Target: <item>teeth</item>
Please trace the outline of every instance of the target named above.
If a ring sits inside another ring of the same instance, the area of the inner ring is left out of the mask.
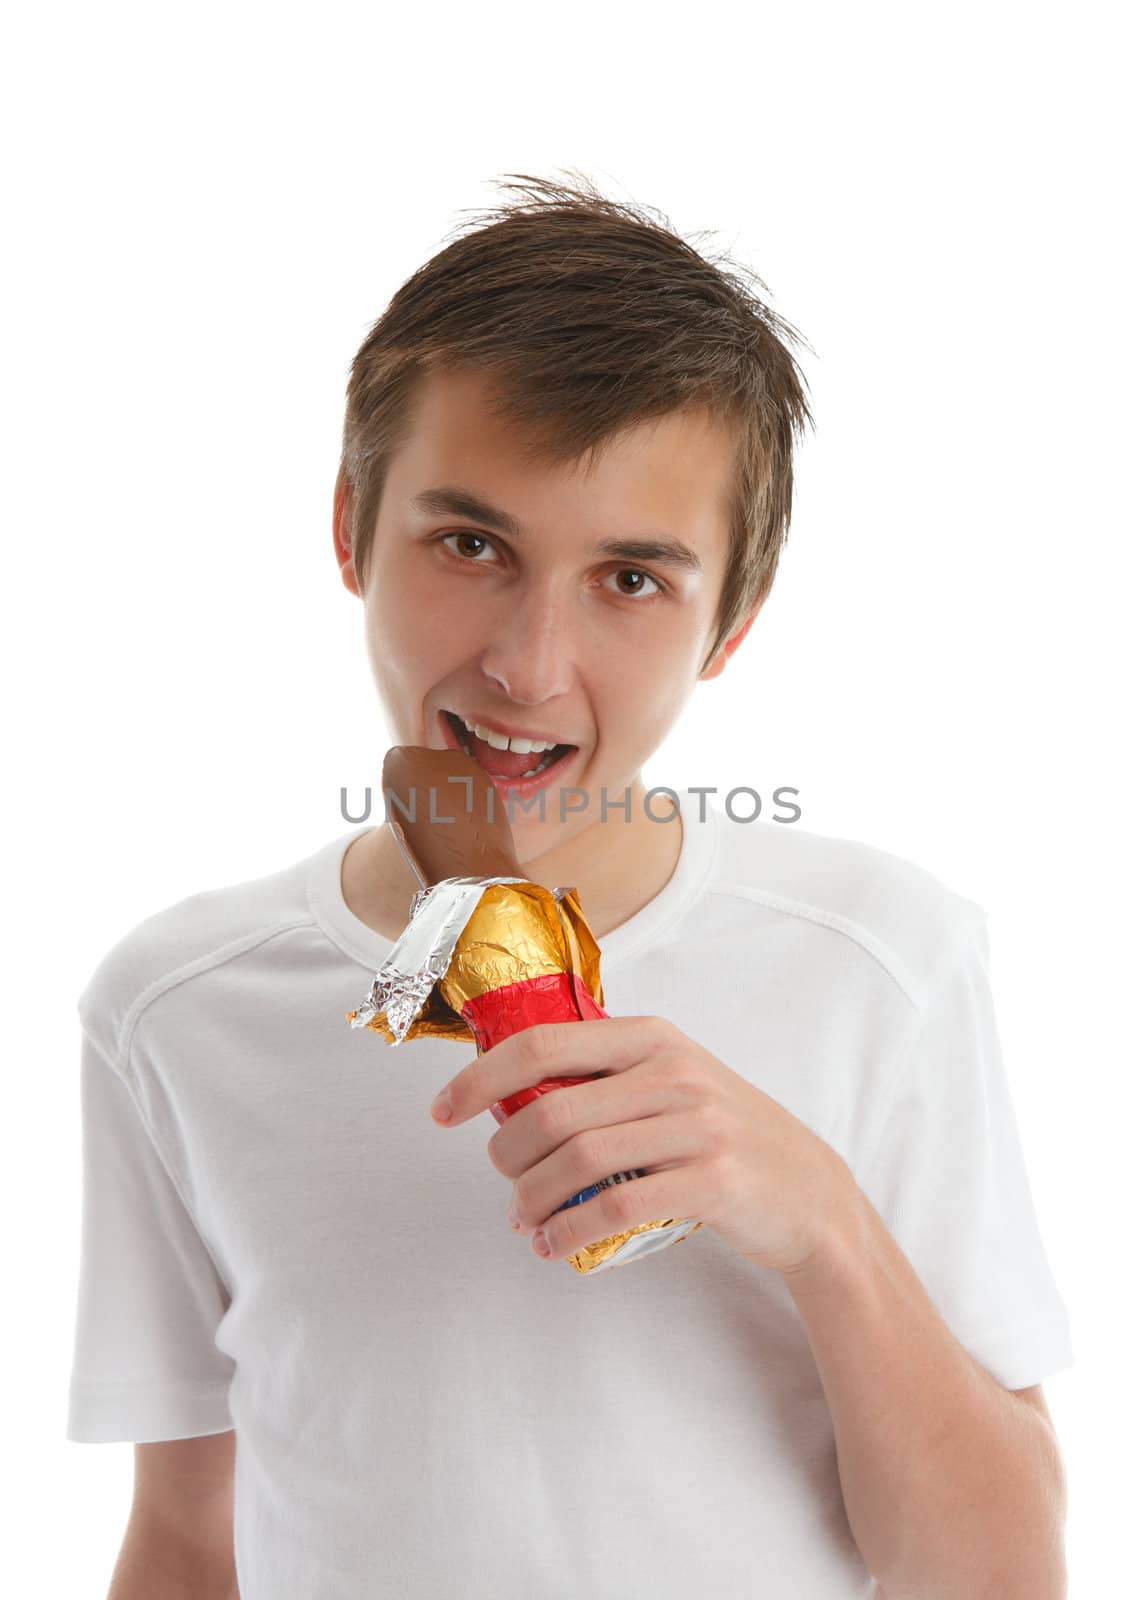
[[[516,738],[509,740],[501,735],[492,733],[476,724],[467,724],[454,713],[449,713],[456,725],[460,744],[466,754],[470,754],[466,735],[469,729],[494,747],[500,749],[508,748],[517,753],[528,753],[541,754],[543,758],[535,766],[521,774],[521,778],[529,778],[547,769],[551,762],[552,753],[557,746],[553,743]]]
[[[555,741],[541,741],[522,738],[517,736],[510,739],[506,736],[474,723],[467,723],[463,725],[470,729],[478,737],[495,749],[511,751],[524,754],[542,754],[555,748]]]

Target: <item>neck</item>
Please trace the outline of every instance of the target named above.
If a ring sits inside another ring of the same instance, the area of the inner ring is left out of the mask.
[[[681,851],[684,825],[673,802],[664,797],[651,802],[652,818],[645,812],[645,789],[639,776],[630,787],[629,820],[623,810],[609,808],[605,822],[599,812],[581,831],[530,858],[523,854],[523,840],[516,840],[525,872],[546,887],[575,887],[588,924],[598,940],[622,924],[658,894],[671,877]]]
[[[630,788],[630,820],[623,811],[610,809],[604,823],[599,815],[579,832],[543,851],[523,836],[522,825],[516,831],[517,856],[527,877],[547,888],[574,888],[594,937],[599,940],[632,917],[661,891],[672,875],[682,848],[684,823],[668,798],[650,802],[656,821],[645,814],[645,789],[638,777]],[[355,839],[342,862],[342,891],[348,907],[361,920],[388,939],[395,940],[407,924],[410,899],[419,886],[387,823]]]

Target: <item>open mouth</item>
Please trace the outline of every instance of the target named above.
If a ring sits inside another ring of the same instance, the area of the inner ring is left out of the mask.
[[[442,714],[442,721],[456,747],[473,756],[493,779],[510,786],[528,784],[536,788],[540,779],[562,765],[578,748],[575,744],[561,743],[542,751],[511,749],[511,740],[505,749],[477,735],[455,712],[444,710]]]

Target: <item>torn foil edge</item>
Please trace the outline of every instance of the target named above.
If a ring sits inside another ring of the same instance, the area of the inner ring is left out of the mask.
[[[383,1011],[395,1045],[401,1043],[434,987],[448,970],[458,940],[487,888],[496,885],[523,884],[531,880],[512,877],[449,877],[415,892],[410,904],[410,920],[374,978],[368,995],[350,1022],[353,1029],[365,1027],[374,1016]],[[557,887],[551,891],[557,904],[570,889]]]

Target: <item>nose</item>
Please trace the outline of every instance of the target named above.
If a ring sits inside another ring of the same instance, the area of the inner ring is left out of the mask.
[[[513,603],[494,626],[492,639],[480,658],[482,670],[502,687],[510,699],[522,704],[539,705],[569,691],[574,681],[574,662],[568,627],[561,609],[553,601],[529,598]]]

